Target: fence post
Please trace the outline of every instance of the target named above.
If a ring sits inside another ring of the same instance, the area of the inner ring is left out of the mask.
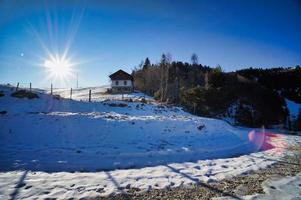
[[[70,94],[70,99],[72,99],[72,89],[71,87]]]
[[[53,93],[53,84],[51,82],[51,96]]]
[[[30,93],[32,88],[32,83],[30,81]]]
[[[16,91],[18,91],[19,85],[19,81],[17,84]]]
[[[91,102],[91,88],[89,91],[89,102]]]

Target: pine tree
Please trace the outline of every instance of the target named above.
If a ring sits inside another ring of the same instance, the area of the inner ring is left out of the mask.
[[[144,62],[142,69],[144,70],[148,69],[151,65],[151,63],[148,57],[147,57]]]
[[[198,57],[196,53],[193,53],[191,57],[191,63],[194,65],[198,65]]]

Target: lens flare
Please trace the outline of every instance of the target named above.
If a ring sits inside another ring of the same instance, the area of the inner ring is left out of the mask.
[[[287,141],[286,143],[285,138],[283,135],[276,133],[267,132],[263,129],[264,130],[260,131],[253,130],[248,133],[248,137],[249,141],[253,143],[258,151],[264,151],[272,149],[275,149],[276,153],[282,154],[284,151],[288,146]]]

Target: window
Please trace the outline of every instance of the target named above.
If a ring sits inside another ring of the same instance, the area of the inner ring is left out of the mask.
[[[124,81],[124,85],[127,85],[127,81]]]
[[[114,84],[119,85],[119,82],[117,81],[114,82],[116,83]]]

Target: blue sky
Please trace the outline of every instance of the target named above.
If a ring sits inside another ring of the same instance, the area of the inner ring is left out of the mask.
[[[56,87],[74,87],[76,83],[75,76],[66,77],[64,83],[55,78],[51,78],[43,65],[49,57],[48,53],[61,55],[69,49],[66,57],[74,64],[74,74],[79,74],[79,86],[91,86],[107,84],[109,74],[120,68],[129,72],[148,56],[152,62],[158,62],[162,53],[167,52],[171,54],[173,60],[190,61],[191,53],[197,53],[200,63],[211,66],[221,65],[225,72],[247,67],[263,67],[294,66],[301,64],[301,1],[295,0],[215,0],[181,1],[150,1],[129,0],[119,1],[115,0],[109,1],[26,1],[2,0],[0,4],[0,83],[19,83],[27,84],[31,81],[35,87],[48,87],[52,81]]]

